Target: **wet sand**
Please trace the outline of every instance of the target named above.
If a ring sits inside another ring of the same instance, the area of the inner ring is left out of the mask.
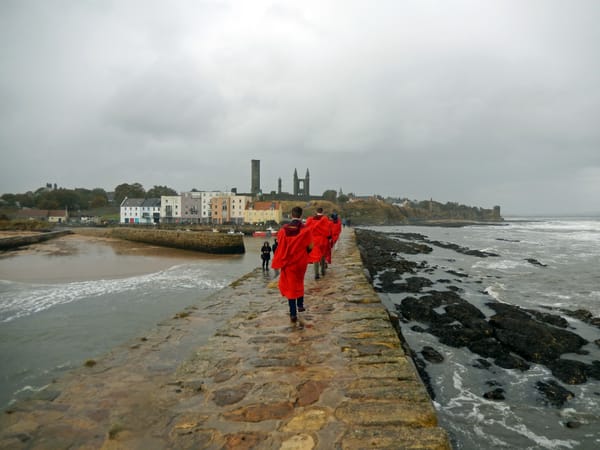
[[[170,268],[176,265],[199,261],[233,259],[240,256],[222,255],[214,255],[185,250],[167,248],[103,237],[78,234],[73,234],[48,241],[0,253],[0,279],[20,282],[47,283],[57,283],[88,280],[121,278],[150,273]],[[0,237],[9,237],[1,233]]]

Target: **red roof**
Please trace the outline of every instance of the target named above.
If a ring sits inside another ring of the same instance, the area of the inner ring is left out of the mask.
[[[278,210],[280,207],[280,203],[278,202],[264,201],[260,202],[255,202],[252,204],[248,204],[247,208],[249,209],[256,210],[272,210],[270,209]]]

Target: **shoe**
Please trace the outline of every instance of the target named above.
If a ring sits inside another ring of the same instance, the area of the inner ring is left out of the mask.
[[[292,323],[296,323],[298,319],[297,318],[296,316],[290,316],[290,320]]]
[[[320,276],[319,275],[315,275],[315,280],[321,279],[320,278]]]
[[[305,312],[305,308],[303,307],[299,307],[297,308],[299,312]]]

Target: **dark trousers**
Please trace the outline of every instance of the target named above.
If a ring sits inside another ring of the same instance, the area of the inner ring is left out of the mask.
[[[304,297],[300,297],[296,299],[288,299],[288,301],[290,312],[290,316],[292,317],[296,317],[297,315],[297,308],[303,308],[304,306]]]

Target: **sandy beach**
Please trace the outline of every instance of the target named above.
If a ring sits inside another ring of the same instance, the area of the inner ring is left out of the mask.
[[[163,270],[178,264],[182,264],[200,260],[204,261],[240,258],[240,256],[232,256],[214,255],[185,250],[162,247],[94,235],[76,233],[36,244],[0,253],[0,278],[10,281],[56,283],[73,281],[128,277]],[[5,237],[36,233],[1,232],[0,237]]]

